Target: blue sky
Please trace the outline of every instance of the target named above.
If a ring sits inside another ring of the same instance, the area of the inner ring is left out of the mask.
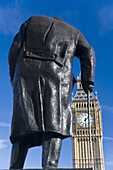
[[[113,0],[69,0],[29,0],[1,0],[0,3],[0,169],[7,169],[9,165],[11,146],[9,139],[10,131],[10,126],[12,114],[12,89],[10,83],[8,69],[8,53],[14,36],[18,31],[21,24],[32,15],[46,15],[52,17],[57,16],[62,18],[66,22],[72,25],[80,30],[83,34],[87,40],[93,47],[95,51],[96,55],[96,61],[95,84],[95,90],[97,90],[100,103],[102,107],[103,129],[103,136],[104,154],[105,166],[106,170],[113,170],[113,88],[112,90],[113,84],[113,33]],[[70,138],[63,141],[62,149],[59,163],[59,167],[65,168],[72,167],[72,151],[71,140]],[[25,164],[24,168],[41,168],[41,147],[36,147],[29,150]],[[79,60],[75,57],[73,66],[73,70],[75,78],[80,71],[80,65]],[[75,86],[74,91],[75,93],[76,88]]]

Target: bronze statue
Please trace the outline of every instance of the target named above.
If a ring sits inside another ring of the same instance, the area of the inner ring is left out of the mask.
[[[27,152],[30,147],[42,145],[43,149],[42,158],[42,168],[56,168],[58,163],[62,141],[62,139],[66,138],[71,136],[72,130],[72,112],[71,108],[70,101],[72,90],[73,80],[72,67],[73,57],[75,56],[79,58],[81,63],[81,74],[82,84],[86,94],[88,90],[92,91],[94,83],[95,61],[95,56],[93,48],[87,42],[79,30],[64,22],[60,19],[56,17],[53,18],[45,16],[31,16],[27,21],[23,23],[18,34],[15,37],[10,50],[9,55],[10,74],[13,91],[13,113],[10,139],[13,145],[12,148],[11,160],[10,165],[10,169],[19,169],[23,168],[24,163]]]

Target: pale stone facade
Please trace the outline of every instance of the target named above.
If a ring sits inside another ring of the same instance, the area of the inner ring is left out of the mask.
[[[88,112],[87,103],[87,96],[83,90],[81,83],[81,76],[77,77],[77,91],[75,97],[74,96],[72,100],[73,104],[73,129],[72,138],[73,158],[73,168],[90,168],[91,166],[90,157],[90,153],[89,134],[87,121],[87,110]],[[93,169],[96,170],[104,170],[104,165],[103,150],[103,146],[102,142],[103,138],[103,134],[101,110],[97,96],[97,92],[95,97],[94,93],[91,93],[90,98],[90,110],[91,118],[90,116],[91,126],[91,130],[92,150],[92,159]]]

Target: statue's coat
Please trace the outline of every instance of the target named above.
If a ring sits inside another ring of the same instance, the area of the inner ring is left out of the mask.
[[[10,138],[13,144],[18,138],[25,136],[31,141],[30,146],[41,145],[42,136],[45,132],[57,137],[65,138],[71,136],[72,130],[72,112],[71,108],[70,101],[72,90],[72,79],[73,81],[72,67],[73,57],[76,56],[80,59],[81,65],[81,74],[82,82],[88,81],[94,84],[94,79],[95,57],[93,48],[89,45],[79,30],[62,21],[52,18],[44,16],[33,16],[24,23],[21,27],[19,33],[15,37],[9,53],[10,76],[13,88],[13,114]]]

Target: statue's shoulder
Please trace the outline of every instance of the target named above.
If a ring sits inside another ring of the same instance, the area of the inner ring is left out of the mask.
[[[51,25],[53,23],[54,23],[56,28],[58,27],[59,28],[61,27],[62,29],[69,30],[71,32],[76,33],[74,34],[79,34],[80,31],[75,27],[66,22],[61,19],[60,19],[57,17],[52,17],[41,15],[34,15],[36,16],[31,16],[27,21],[27,23],[30,23],[30,27],[31,25],[33,30],[34,28],[32,27],[36,26],[36,25],[41,27],[41,26],[45,27]]]
[[[50,20],[54,20],[52,19],[54,18],[46,16],[42,15],[34,15],[36,16],[32,16],[27,20],[31,21],[35,21],[33,20],[40,22],[38,21],[43,22]]]

